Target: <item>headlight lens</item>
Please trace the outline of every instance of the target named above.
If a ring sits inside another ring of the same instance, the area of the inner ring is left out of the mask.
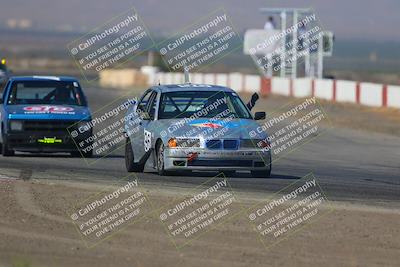
[[[253,148],[266,149],[270,147],[270,143],[265,139],[248,139],[246,140],[242,140],[241,145],[242,148]]]
[[[23,123],[20,121],[11,121],[10,124],[10,129],[13,131],[22,131],[23,129]]]
[[[200,139],[194,138],[170,138],[168,142],[168,147],[173,148],[177,148],[175,147],[182,148],[187,148],[200,147]]]

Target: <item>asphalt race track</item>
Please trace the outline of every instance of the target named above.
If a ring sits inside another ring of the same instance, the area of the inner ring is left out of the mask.
[[[360,203],[366,203],[400,205],[394,200],[400,200],[400,137],[379,133],[373,133],[363,130],[346,129],[334,126],[321,136],[280,160],[273,163],[272,178],[267,179],[253,178],[248,173],[238,173],[229,180],[234,189],[249,192],[277,192],[285,186],[311,172],[315,175],[329,200],[345,200]],[[127,175],[124,164],[123,152],[121,152],[108,156],[89,166],[80,158],[74,158],[64,155],[44,155],[18,154],[13,157],[0,157],[0,167],[2,174],[21,173],[23,179],[45,179],[98,182],[107,184]],[[216,173],[197,173],[162,177],[158,176],[153,170],[148,170],[137,175],[143,185],[152,185],[175,188],[190,188],[204,182],[208,177],[212,177]],[[116,93],[110,90],[95,88],[88,88],[87,93],[90,103],[96,102],[91,107],[93,111],[107,103],[111,99],[126,92]],[[271,106],[279,105],[271,102]]]

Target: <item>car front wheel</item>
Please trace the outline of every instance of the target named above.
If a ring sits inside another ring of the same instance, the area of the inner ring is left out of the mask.
[[[170,173],[165,170],[165,165],[164,148],[164,144],[161,142],[157,147],[157,170],[158,174],[162,176],[167,175]]]
[[[7,140],[5,136],[3,136],[3,142],[1,146],[1,151],[3,156],[12,156],[14,155],[14,151],[10,149],[9,148]]]

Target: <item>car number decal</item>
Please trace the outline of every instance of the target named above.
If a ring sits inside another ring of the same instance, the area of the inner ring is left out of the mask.
[[[144,148],[145,152],[149,151],[151,149],[152,133],[144,129]]]
[[[67,107],[51,106],[44,105],[40,106],[29,106],[22,108],[28,113],[62,113],[74,111],[75,110],[71,107]]]

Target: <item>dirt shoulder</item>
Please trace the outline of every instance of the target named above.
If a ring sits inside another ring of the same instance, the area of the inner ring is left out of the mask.
[[[396,136],[400,136],[400,109],[382,108],[374,108],[352,104],[340,103],[335,103],[328,101],[318,100],[331,122],[333,127],[337,127],[389,134]],[[300,98],[286,97],[274,95],[271,95],[266,98],[261,98],[253,109],[255,111],[265,111],[268,113],[272,113],[279,110],[284,106],[290,103],[302,102]],[[244,101],[247,102],[251,95],[246,94],[242,96]]]
[[[399,226],[400,214],[399,210],[390,208],[372,208],[337,202],[331,203],[331,212],[293,234],[279,243],[267,249],[261,243],[258,235],[250,225],[246,216],[237,216],[221,224],[184,247],[177,250],[157,216],[152,215],[127,227],[110,238],[92,248],[87,248],[65,212],[71,207],[99,190],[99,186],[86,183],[82,185],[58,182],[46,183],[35,181],[0,182],[1,217],[0,222],[0,266],[7,266],[229,266],[352,266],[396,266],[400,259],[400,230]],[[159,208],[177,196],[185,194],[184,190],[167,191],[157,188],[145,188],[154,208]],[[259,200],[253,199],[246,199],[239,204],[245,208],[255,204]]]

